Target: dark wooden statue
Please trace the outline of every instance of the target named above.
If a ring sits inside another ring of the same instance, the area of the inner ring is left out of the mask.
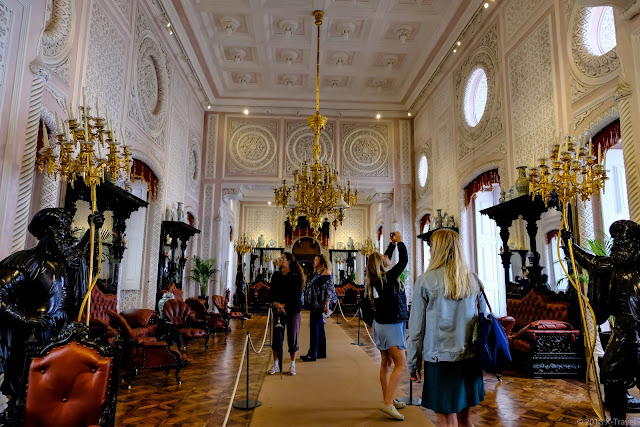
[[[17,252],[0,261],[0,372],[4,372],[4,380],[0,391],[7,396],[15,396],[19,393],[25,356],[26,343],[29,338],[37,340],[39,345],[45,345],[67,325],[77,317],[82,300],[88,289],[88,255],[89,231],[77,244],[71,233],[72,212],[64,208],[49,208],[37,212],[27,228],[39,241],[36,247]],[[105,218],[100,214],[89,216],[89,222],[93,221],[99,230]]]
[[[605,388],[605,402],[611,414],[613,425],[625,425],[627,409],[627,389],[638,386],[640,377],[639,342],[640,322],[640,225],[633,221],[621,220],[613,223],[609,230],[613,241],[610,256],[596,256],[586,251],[575,244],[572,245],[575,258],[579,265],[588,270],[589,276],[588,298],[595,312],[597,324],[602,324],[611,316],[615,317],[612,334],[605,351],[601,366],[601,380]],[[563,232],[563,238],[566,243],[571,236],[570,232]]]
[[[236,300],[236,304],[241,312],[246,315],[247,314],[246,303],[246,292],[245,288],[246,286],[243,271],[244,263],[240,263],[238,266],[235,280],[236,290],[236,295],[235,293]]]

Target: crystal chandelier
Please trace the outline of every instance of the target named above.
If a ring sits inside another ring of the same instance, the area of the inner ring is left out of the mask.
[[[323,11],[317,10],[313,12],[318,30],[317,44],[316,91],[316,113],[306,119],[314,133],[313,163],[308,165],[305,160],[293,174],[293,186],[287,187],[286,180],[283,180],[282,187],[274,189],[276,204],[287,210],[288,218],[291,224],[295,229],[298,216],[305,216],[309,222],[312,229],[319,229],[324,221],[333,219],[332,224],[335,229],[344,219],[344,209],[348,208],[357,203],[358,193],[357,188],[352,192],[350,181],[339,180],[338,172],[326,161],[320,163],[321,149],[319,142],[320,133],[327,123],[327,117],[320,115],[319,110],[319,61],[320,39],[320,26],[322,25]]]

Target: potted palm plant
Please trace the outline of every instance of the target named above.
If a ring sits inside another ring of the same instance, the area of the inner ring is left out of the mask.
[[[216,259],[204,259],[194,255],[194,264],[192,268],[190,278],[198,283],[200,288],[200,296],[202,299],[206,299],[209,281],[213,275],[219,271],[216,267]]]

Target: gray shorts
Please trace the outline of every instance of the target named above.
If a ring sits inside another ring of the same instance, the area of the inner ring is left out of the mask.
[[[406,339],[405,322],[386,324],[380,324],[374,321],[372,326],[373,332],[373,336],[376,347],[380,350],[387,350],[395,346],[396,346],[401,350],[406,350]]]

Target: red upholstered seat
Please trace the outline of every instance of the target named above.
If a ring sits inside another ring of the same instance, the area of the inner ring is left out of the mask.
[[[141,336],[137,335],[123,316],[114,311],[110,311],[109,315],[112,320],[112,323],[118,327],[125,342],[127,377],[130,389],[139,369],[154,368],[176,368],[176,380],[179,385],[181,383],[179,375],[180,369],[187,364],[187,355],[181,353],[177,350],[172,350],[167,342],[163,341],[159,341],[156,337],[148,336]]]
[[[163,307],[163,316],[169,327],[170,331],[170,335],[172,339],[177,339],[179,345],[184,338],[185,348],[190,340],[205,339],[205,350],[208,349],[209,331],[206,323],[195,320],[195,315],[187,303],[176,299],[172,299],[166,301]]]
[[[228,299],[220,295],[212,295],[212,302],[228,326],[230,319],[241,319],[241,326],[244,327],[244,314],[239,311],[232,311],[228,306]]]
[[[205,304],[205,300],[193,298],[188,298],[186,302],[195,314],[195,319],[203,321],[208,325],[209,331],[218,331],[228,333],[228,326],[221,314],[207,311]]]
[[[104,337],[112,344],[117,334],[117,330],[111,326],[108,314],[109,310],[116,310],[117,306],[117,296],[113,294],[104,294],[96,285],[92,290],[91,294],[90,317],[90,326],[92,331],[98,335]],[[86,321],[86,310],[82,316],[82,321]]]

